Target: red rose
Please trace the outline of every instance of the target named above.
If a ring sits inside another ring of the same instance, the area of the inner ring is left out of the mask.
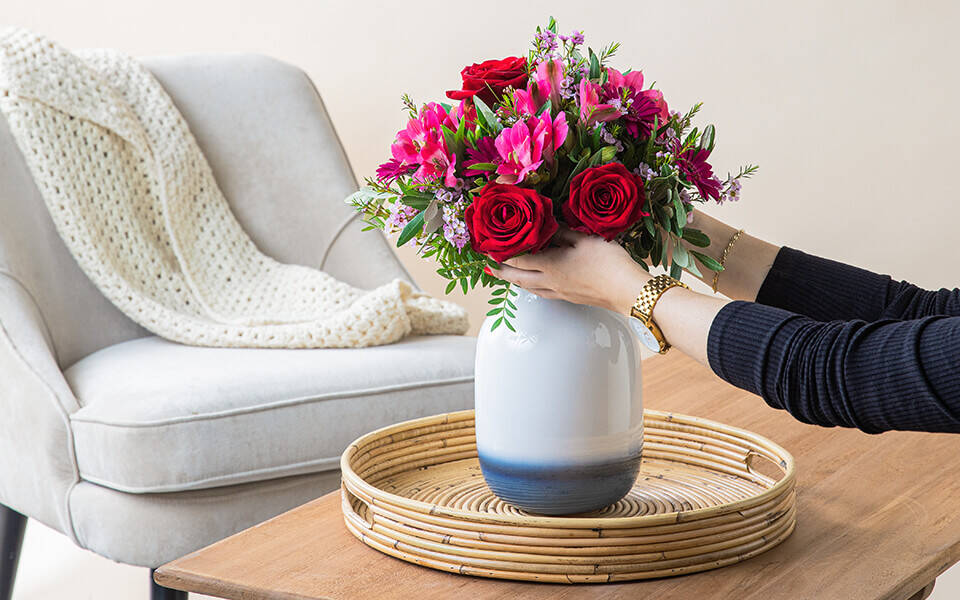
[[[642,209],[646,201],[642,177],[629,172],[621,163],[611,163],[604,165],[586,169],[571,180],[569,201],[560,208],[568,227],[582,232],[596,234],[609,241],[637,222],[641,217],[650,215]]]
[[[490,182],[466,209],[465,218],[470,234],[473,249],[500,262],[527,251],[534,253],[543,248],[558,229],[558,225],[553,215],[551,200],[532,189]]]
[[[505,88],[510,87],[521,90],[526,84],[527,80],[526,59],[521,57],[510,57],[500,60],[488,60],[481,63],[468,66],[461,71],[463,89],[447,91],[446,96],[457,101],[476,96],[489,106],[493,106]]]

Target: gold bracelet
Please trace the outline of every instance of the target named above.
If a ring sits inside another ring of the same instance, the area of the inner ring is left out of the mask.
[[[722,253],[719,262],[721,267],[724,267],[729,253],[734,245],[744,233],[744,229],[739,229],[732,237]],[[712,284],[713,293],[718,293],[718,282],[721,271],[717,271],[714,276]]]

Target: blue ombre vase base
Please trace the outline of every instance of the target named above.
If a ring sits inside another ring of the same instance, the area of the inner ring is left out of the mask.
[[[501,499],[528,512],[553,516],[577,514],[600,510],[620,500],[632,489],[637,477],[640,465],[640,455],[624,460],[594,464],[550,466],[505,462],[479,454],[478,458],[485,481],[492,491]]]

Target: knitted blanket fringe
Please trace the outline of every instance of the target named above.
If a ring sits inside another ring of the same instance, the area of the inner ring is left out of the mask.
[[[136,322],[157,335],[181,343],[206,346],[315,348],[322,347],[360,347],[392,343],[409,334],[463,334],[468,326],[463,308],[417,292],[399,279],[370,291],[356,289],[321,271],[303,266],[282,264],[261,253],[237,221],[185,121],[157,80],[138,61],[112,50],[69,52],[44,37],[19,29],[0,31],[0,108],[40,190],[58,232],[84,272],[114,305]]]

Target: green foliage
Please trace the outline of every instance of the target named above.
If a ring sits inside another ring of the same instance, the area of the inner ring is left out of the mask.
[[[492,324],[491,331],[495,330],[502,324],[512,331],[516,331],[510,320],[516,316],[514,311],[516,311],[517,307],[511,298],[519,295],[508,281],[497,280],[498,289],[495,289],[492,293],[492,298],[487,302],[494,307],[486,313],[488,317],[497,317]]]

